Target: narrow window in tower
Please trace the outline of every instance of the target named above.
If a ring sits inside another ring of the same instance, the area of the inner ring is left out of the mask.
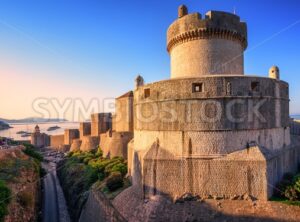
[[[251,90],[255,92],[258,92],[260,90],[260,86],[259,82],[252,82],[251,85]]]
[[[150,97],[150,90],[151,89],[147,88],[145,89],[144,90],[144,98],[146,98]]]
[[[193,83],[192,86],[192,92],[203,92],[203,83]]]

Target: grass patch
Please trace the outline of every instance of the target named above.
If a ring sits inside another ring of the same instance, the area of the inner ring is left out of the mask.
[[[60,162],[58,168],[59,169],[57,173],[59,178],[67,200],[70,213],[72,218],[74,219],[79,217],[84,203],[87,199],[89,191],[92,185],[97,184],[97,188],[102,191],[107,195],[112,196],[130,183],[124,178],[127,173],[127,163],[122,157],[116,157],[111,159],[103,158],[101,149],[100,148],[96,151],[90,152],[73,152],[68,154],[64,161]]]
[[[0,180],[0,220],[1,222],[4,221],[4,217],[7,215],[8,211],[7,212],[7,207],[10,201],[10,197],[11,193],[10,189],[7,187],[4,181]]]
[[[283,177],[282,181],[279,182],[274,190],[274,196],[269,200],[274,201],[275,201],[290,205],[299,206],[300,206],[300,174],[293,175],[290,173],[286,173]]]
[[[299,206],[300,208],[300,201],[292,201],[282,198],[277,197],[273,197],[269,200],[272,201],[283,203],[288,205]]]
[[[23,144],[25,148],[23,151],[25,154],[41,162],[43,161],[43,156],[39,153],[36,151],[34,146],[30,144],[25,144],[27,143]]]

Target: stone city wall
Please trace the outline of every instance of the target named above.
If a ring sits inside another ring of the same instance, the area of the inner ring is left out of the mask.
[[[94,150],[97,150],[100,141],[98,140],[100,139],[99,136],[86,136],[82,138],[82,142],[80,146],[80,151],[87,152]]]
[[[71,153],[72,152],[76,152],[80,151],[81,143],[82,145],[82,140],[80,139],[74,139],[70,148]]]
[[[105,134],[101,134],[100,141],[100,146],[103,151],[103,156],[112,158],[118,156],[122,157],[126,159],[127,159],[127,145],[129,142],[133,137],[133,133],[131,132],[108,132]]]
[[[110,200],[105,197],[100,191],[96,191],[92,189],[89,194],[88,200],[87,201],[82,210],[79,222],[95,221],[116,222],[124,222],[126,221],[123,217],[111,203]]]
[[[133,96],[132,91],[131,94],[129,96],[117,98],[116,101],[116,115],[114,121],[115,127],[115,131],[120,132],[133,132]]]
[[[158,194],[165,195],[174,199],[181,197],[184,193],[191,193],[206,198],[210,197],[231,198],[241,196],[246,194],[261,200],[266,200],[272,196],[274,185],[281,180],[284,173],[291,172],[295,173],[297,169],[297,156],[295,155],[297,151],[295,147],[282,151],[282,153],[275,154],[261,148],[253,147],[232,153],[224,157],[212,158],[197,158],[193,157],[179,158],[174,157],[172,154],[162,150],[159,150],[157,146],[153,146],[151,150],[148,151],[144,157],[142,176],[145,197],[149,197]]]
[[[111,129],[112,119],[112,114],[110,113],[97,113],[91,115],[91,136],[100,136],[100,134],[105,133],[110,129]]]
[[[50,138],[50,145],[52,148],[56,148],[57,149],[63,145],[64,145],[64,135],[51,135]]]
[[[81,121],[79,130],[80,132],[80,138],[83,138],[85,136],[91,135],[91,123],[89,122],[82,122]]]
[[[74,139],[78,139],[79,137],[79,130],[77,129],[66,129],[64,135],[64,145],[69,145],[70,147]]]

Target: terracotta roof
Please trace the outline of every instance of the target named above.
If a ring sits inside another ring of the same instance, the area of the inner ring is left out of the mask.
[[[130,91],[124,94],[119,97],[116,98],[116,99],[128,97],[133,97],[133,91]]]

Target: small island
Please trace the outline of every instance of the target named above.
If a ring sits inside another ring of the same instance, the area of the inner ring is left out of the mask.
[[[48,131],[52,131],[62,128],[60,127],[56,125],[56,126],[49,127],[47,130]]]
[[[0,121],[0,130],[5,130],[11,128],[9,124],[3,121]]]
[[[25,132],[25,133],[20,136],[22,137],[27,137],[31,136],[31,133]]]
[[[28,134],[30,132],[24,131],[20,131],[16,132],[16,134]]]

